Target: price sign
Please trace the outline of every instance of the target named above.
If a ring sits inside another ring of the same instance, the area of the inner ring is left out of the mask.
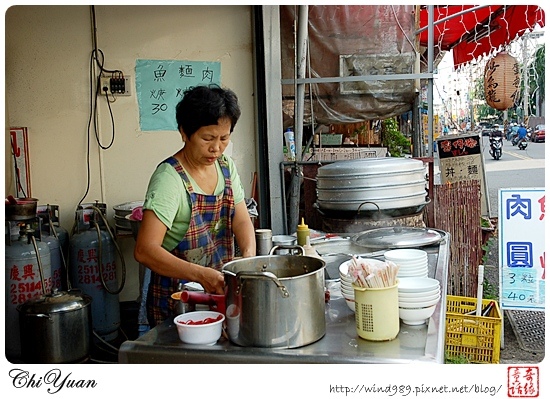
[[[162,130],[177,131],[176,114],[176,105],[182,98],[185,91],[193,86],[215,84],[221,85],[221,62],[170,60],[149,60],[137,59],[136,64],[136,90],[140,114],[140,127],[142,131],[157,131]]]
[[[502,309],[527,310],[544,310],[545,296],[545,188],[533,188],[529,189],[499,189],[499,252],[500,280],[500,301]]]

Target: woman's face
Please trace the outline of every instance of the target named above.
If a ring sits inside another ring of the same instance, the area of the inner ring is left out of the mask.
[[[204,165],[211,165],[221,156],[229,143],[230,137],[231,121],[227,118],[223,118],[219,120],[217,125],[204,126],[197,130],[189,139],[182,131],[182,136],[185,142],[184,152],[196,163]]]

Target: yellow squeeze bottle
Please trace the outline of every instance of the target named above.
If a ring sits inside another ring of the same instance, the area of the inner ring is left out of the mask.
[[[310,231],[308,227],[309,226],[304,223],[304,219],[302,218],[301,222],[302,223],[297,226],[297,244],[301,246],[305,246],[308,242],[309,241],[308,239],[310,235]]]

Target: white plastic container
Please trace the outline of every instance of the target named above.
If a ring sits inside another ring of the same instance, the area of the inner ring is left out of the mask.
[[[294,131],[290,128],[286,128],[288,129],[284,132],[284,136],[286,143],[286,144],[288,151],[288,159],[293,162],[296,158],[296,147]]]
[[[222,330],[222,324],[226,318],[222,313],[211,311],[195,311],[192,312],[181,314],[174,318],[174,323],[176,326],[180,340],[185,343],[191,344],[214,345],[221,336]],[[217,321],[206,324],[193,325],[183,324],[181,323],[188,320],[199,321],[209,318],[218,319],[220,315],[222,317]]]

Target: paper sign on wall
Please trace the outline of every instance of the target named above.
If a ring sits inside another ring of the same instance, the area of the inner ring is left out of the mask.
[[[501,309],[530,310],[544,310],[545,306],[545,188],[532,188],[528,189],[499,189],[499,247],[500,281]]]
[[[191,87],[201,85],[216,84],[220,85],[221,79],[221,62],[170,60],[147,60],[137,59],[136,64],[136,93],[138,102],[140,118],[140,130],[145,131],[177,130],[177,124],[175,116],[175,109],[177,104],[182,98],[185,91]]]

